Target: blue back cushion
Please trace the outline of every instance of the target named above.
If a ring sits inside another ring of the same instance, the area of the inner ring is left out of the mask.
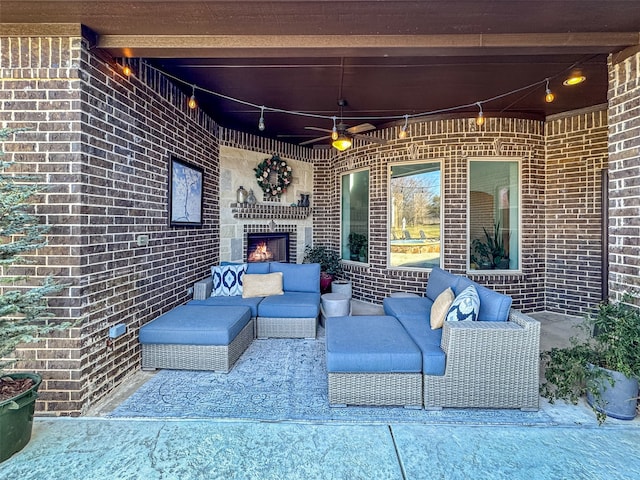
[[[457,294],[455,287],[459,277],[438,267],[434,267],[429,275],[426,291],[426,296],[433,301],[445,290],[449,287]]]
[[[245,273],[250,274],[263,274],[270,273],[270,262],[252,262],[245,265],[247,265]],[[224,261],[220,263],[221,266],[232,265],[240,265],[237,263]]]
[[[465,277],[460,277],[459,281],[453,292],[457,295],[470,285],[474,285],[478,294],[480,301],[480,307],[478,317],[478,321],[507,321],[512,302],[512,298],[483,286]]]
[[[283,272],[283,290],[286,292],[299,292],[320,293],[320,264],[316,263],[304,264],[292,264],[288,263],[272,262],[270,265],[270,272]]]

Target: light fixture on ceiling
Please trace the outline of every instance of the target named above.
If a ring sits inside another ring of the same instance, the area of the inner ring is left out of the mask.
[[[546,81],[545,102],[550,103],[554,102],[555,96],[552,92],[549,87],[549,78],[547,78]]]
[[[195,96],[195,85],[192,85],[192,94],[188,102],[188,106],[190,109],[194,109],[197,108],[197,102]]]
[[[263,105],[261,108],[261,113],[258,125],[258,129],[261,131],[264,131],[265,129],[264,115],[264,111],[265,107]]]
[[[336,116],[333,116],[332,118],[333,122],[333,126],[331,135],[331,139],[335,141],[336,140],[340,137],[339,136],[337,129],[336,122]]]
[[[479,112],[477,117],[476,118],[476,124],[477,126],[481,126],[484,125],[485,121],[485,119],[483,113],[482,106],[481,102],[478,102],[476,103],[479,108]]]
[[[123,65],[122,69],[122,73],[126,76],[128,77],[132,75],[133,72],[132,71],[131,67],[128,65]]]
[[[563,81],[563,85],[566,86],[572,86],[577,85],[584,82],[586,80],[586,76],[583,75],[581,71],[577,70],[578,71],[573,71],[570,76]]]
[[[408,116],[409,115],[405,115],[404,118],[405,118],[405,122],[403,126],[402,126],[398,135],[399,138],[401,139],[405,139],[407,136]]]
[[[350,137],[342,133],[340,133],[336,139],[332,142],[332,146],[338,150],[339,151],[344,151],[351,147],[352,145],[352,141]]]

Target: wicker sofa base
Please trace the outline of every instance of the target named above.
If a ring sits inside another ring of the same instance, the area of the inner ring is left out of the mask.
[[[210,370],[227,374],[241,355],[253,341],[254,335],[254,323],[252,319],[229,345],[192,345],[170,344],[141,344],[142,362],[142,370],[162,369]]]
[[[332,406],[361,405],[382,406],[401,405],[407,407],[418,408],[422,407],[423,400],[422,373],[336,373],[328,372],[328,381],[329,403]]]
[[[295,318],[257,317],[256,322],[256,334],[257,338],[302,338],[315,339],[317,330],[317,318]]]

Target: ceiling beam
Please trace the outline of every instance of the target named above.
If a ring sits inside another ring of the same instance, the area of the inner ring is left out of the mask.
[[[579,53],[592,54],[611,53],[631,45],[640,45],[640,32],[619,32],[615,33],[558,33],[536,34],[478,34],[436,35],[100,35],[96,46],[109,51],[116,56],[158,58],[187,58],[208,57],[231,58],[262,56],[269,57],[368,56],[409,56],[535,54]]]

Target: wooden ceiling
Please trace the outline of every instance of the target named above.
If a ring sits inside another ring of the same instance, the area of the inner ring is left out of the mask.
[[[80,23],[95,33],[96,46],[117,57],[139,57],[180,80],[187,93],[195,86],[199,105],[222,125],[299,144],[320,135],[304,126],[331,128],[331,116],[341,114],[336,100],[343,97],[349,102],[342,112],[349,125],[367,122],[379,127],[404,122],[401,116],[442,111],[451,115],[476,115],[479,101],[486,116],[501,115],[543,119],[547,116],[607,102],[607,55],[640,45],[640,0],[578,1],[479,1],[325,0],[203,1],[179,0],[169,1],[1,0],[0,11],[1,26],[4,34],[53,34],[77,29]],[[562,80],[574,69],[580,69],[588,80],[577,87],[562,87]],[[547,77],[557,100],[550,104],[543,102]],[[265,105],[265,131],[258,131],[259,107]],[[234,102],[207,92],[216,92],[250,104]],[[277,112],[273,109],[311,114],[307,116]]]

